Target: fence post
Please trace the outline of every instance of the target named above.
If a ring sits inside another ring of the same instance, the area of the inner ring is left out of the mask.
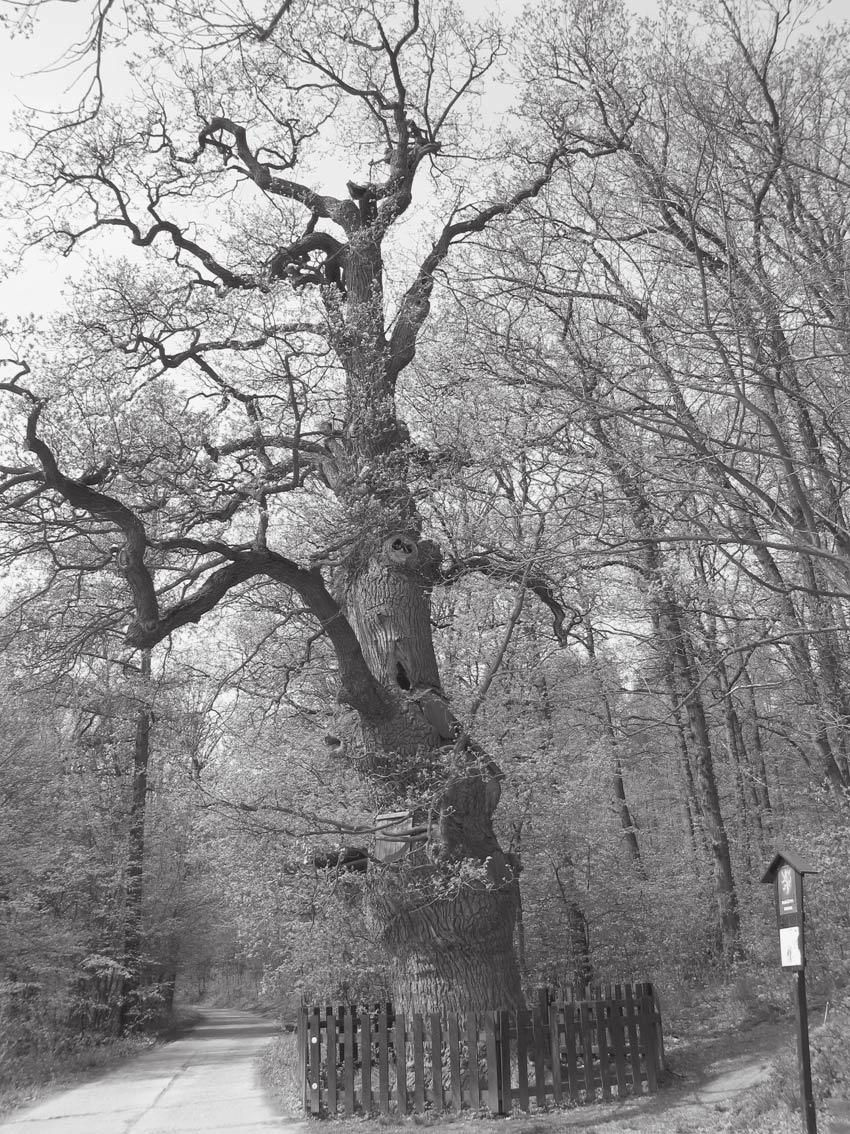
[[[301,1006],[298,1013],[297,1022],[298,1065],[299,1093],[301,1107],[302,1111],[306,1111],[307,1101],[307,1077],[306,1073],[307,1061],[306,1049],[307,1045],[306,1008]]]
[[[513,1109],[512,1100],[511,1069],[511,1048],[510,1013],[506,1010],[501,1010],[496,1013],[497,1027],[499,1090],[500,1115],[510,1115]]]
[[[309,1026],[309,1043],[310,1047],[309,1060],[309,1067],[310,1109],[312,1115],[317,1116],[321,1113],[321,1051],[320,1028],[320,1016],[318,1008],[314,1008],[310,1013]]]
[[[652,1001],[654,1017],[655,1017],[655,1026],[658,1054],[658,1065],[660,1073],[664,1074],[667,1070],[666,1057],[664,1048],[663,1033],[660,1004],[654,984],[650,982],[646,987]]]
[[[331,1006],[327,1006],[325,1014],[325,1026],[326,1038],[325,1051],[327,1098],[327,1114],[335,1117],[337,1109],[337,1056],[338,1052],[337,1041],[337,1019],[336,1014]]]
[[[487,1059],[487,1106],[493,1114],[501,1113],[500,1106],[501,1052],[497,1034],[497,1014],[492,1011],[486,1011],[482,1017],[485,1032]]]

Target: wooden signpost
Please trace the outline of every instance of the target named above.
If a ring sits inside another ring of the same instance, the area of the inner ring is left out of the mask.
[[[795,972],[798,1038],[797,1050],[804,1134],[818,1134],[812,1087],[805,971],[804,911],[803,902],[803,874],[820,872],[801,861],[797,854],[782,849],[774,857],[762,878],[762,883],[772,883],[774,888],[781,961],[782,967]]]

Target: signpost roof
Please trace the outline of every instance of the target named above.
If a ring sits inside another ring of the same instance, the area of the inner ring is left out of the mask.
[[[820,870],[804,862],[797,853],[784,849],[779,849],[775,855],[761,879],[763,883],[773,883],[779,869],[785,862],[800,874],[811,873],[820,873]]]

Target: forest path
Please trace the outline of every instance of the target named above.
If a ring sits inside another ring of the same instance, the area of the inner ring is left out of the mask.
[[[0,1125],[3,1134],[211,1134],[225,1130],[237,1134],[255,1134],[296,1129],[297,1124],[286,1121],[259,1085],[255,1056],[276,1036],[276,1024],[247,1012],[228,1009],[202,1009],[202,1021],[181,1039],[152,1049],[98,1079],[60,1093],[32,1107],[15,1113]]]

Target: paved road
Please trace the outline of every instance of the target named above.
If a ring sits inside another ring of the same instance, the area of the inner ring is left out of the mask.
[[[266,1097],[256,1077],[255,1055],[275,1036],[275,1025],[259,1017],[230,1009],[204,1009],[204,1020],[182,1039],[152,1049],[102,1077],[59,1094],[46,1101],[12,1115],[0,1128],[3,1134],[219,1134],[264,1134],[294,1129]]]

